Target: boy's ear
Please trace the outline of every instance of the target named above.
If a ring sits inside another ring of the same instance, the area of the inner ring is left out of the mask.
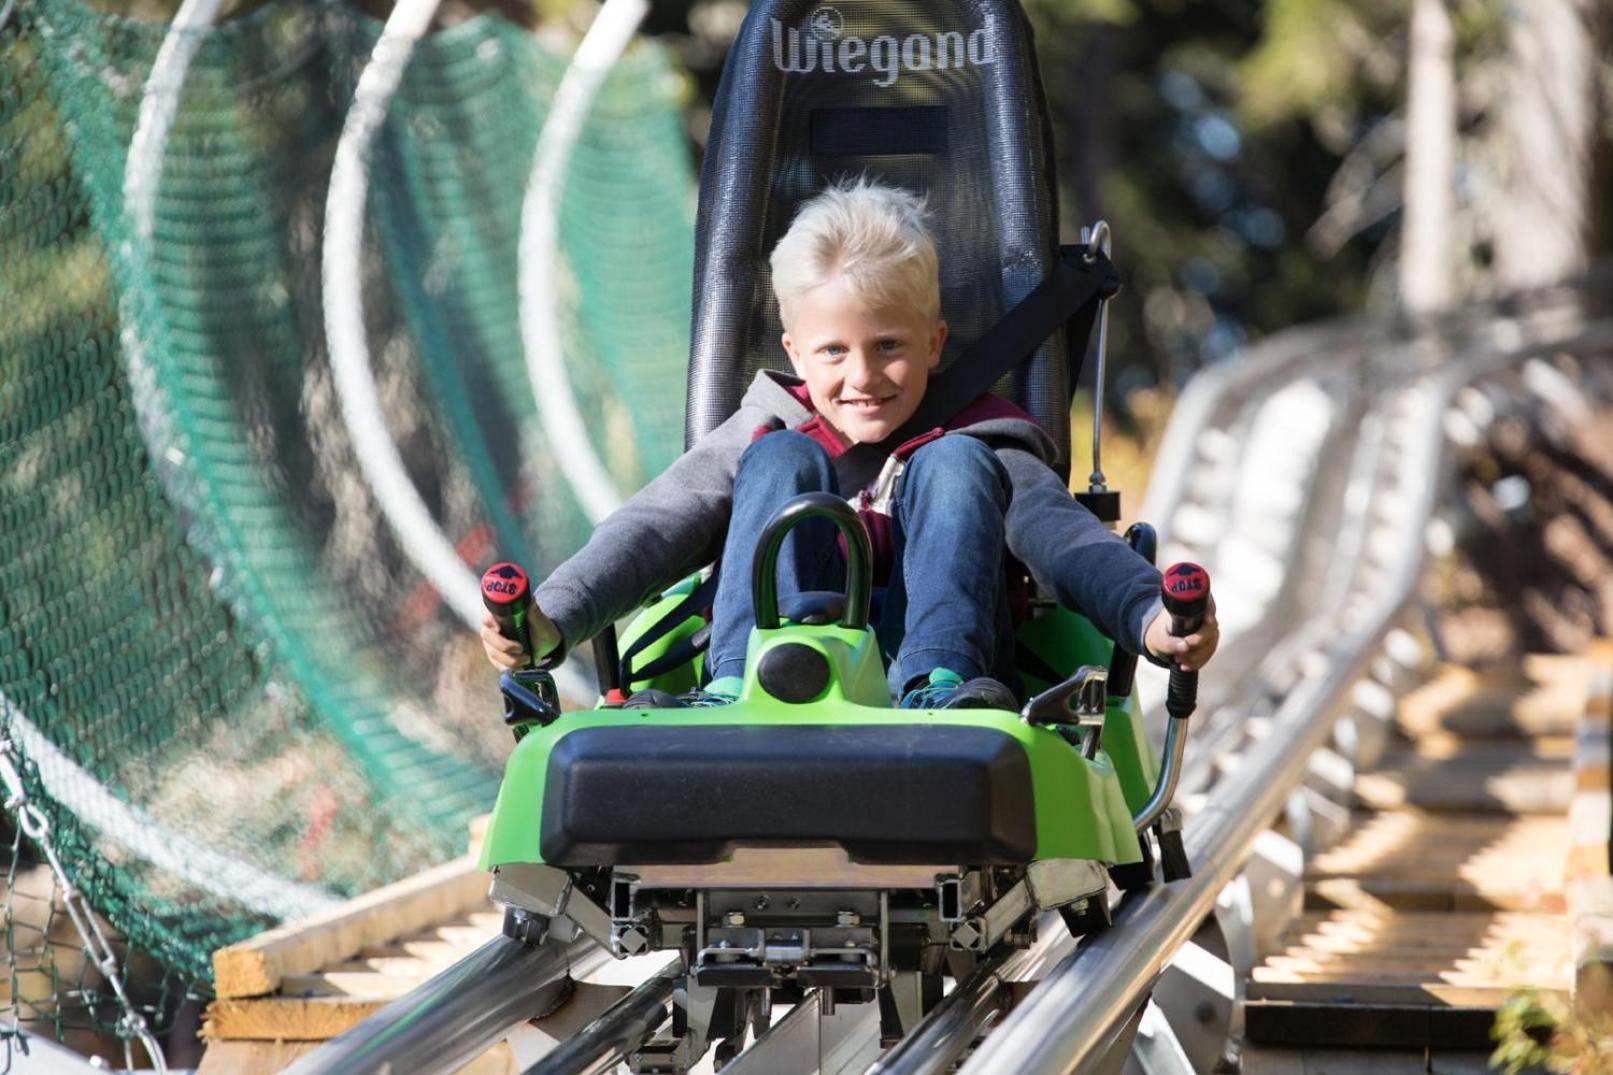
[[[927,361],[928,367],[932,369],[936,367],[940,360],[949,329],[947,324],[944,320],[940,320],[931,336],[930,345],[930,351]]]
[[[804,377],[797,347],[790,334],[786,332],[781,335],[781,342],[788,355],[792,368],[798,377]]]

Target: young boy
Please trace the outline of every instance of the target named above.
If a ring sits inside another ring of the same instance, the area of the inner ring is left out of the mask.
[[[785,347],[796,377],[763,370],[748,390],[738,411],[597,527],[589,542],[536,589],[530,634],[539,657],[582,641],[721,554],[707,661],[708,686],[683,700],[686,705],[724,705],[740,692],[748,633],[754,624],[749,571],[758,537],[777,509],[803,491],[845,493],[869,525],[882,595],[875,624],[902,706],[1015,708],[1013,626],[1003,567],[1007,553],[1026,566],[1043,591],[1083,613],[1121,646],[1189,669],[1201,667],[1217,646],[1213,605],[1198,633],[1174,639],[1159,600],[1159,573],[1074,501],[1051,467],[1055,445],[1030,415],[992,395],[983,396],[947,425],[899,447],[887,459],[859,463],[848,445],[881,442],[913,415],[940,360],[948,326],[940,317],[937,256],[920,197],[862,180],[831,188],[806,203],[770,257]],[[838,588],[845,568],[831,528],[815,519],[792,529],[779,558],[779,594]],[[489,616],[480,634],[489,660],[502,670],[521,661],[517,645],[501,636]]]

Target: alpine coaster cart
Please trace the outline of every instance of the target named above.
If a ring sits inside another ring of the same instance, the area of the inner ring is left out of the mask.
[[[827,1004],[878,1003],[886,1042],[906,1036],[942,998],[948,975],[959,984],[1007,949],[1031,944],[1039,912],[1057,909],[1076,937],[1110,924],[1110,884],[1129,890],[1188,876],[1173,796],[1197,676],[1173,671],[1163,759],[1144,737],[1132,682],[1136,661],[1075,612],[1038,599],[1018,632],[1019,671],[1032,697],[1021,711],[894,709],[869,618],[868,538],[851,508],[828,494],[808,494],[786,505],[760,537],[752,572],[756,617],[740,699],[719,709],[621,709],[624,695],[649,686],[680,693],[697,684],[709,583],[692,577],[641,612],[622,636],[594,639],[604,699],[593,709],[562,713],[546,672],[526,669],[503,677],[506,717],[517,738],[481,853],[510,936],[529,943],[568,941],[582,933],[619,957],[660,950],[681,954],[671,1025],[628,1058],[635,1072],[687,1072],[714,1042],[720,1065],[765,1027],[773,1004],[817,988]],[[701,183],[686,438],[690,444],[728,418],[757,369],[784,364],[766,257],[801,202],[840,176],[864,174],[927,194],[940,256],[942,309],[951,327],[946,364],[898,441],[941,422],[989,389],[1008,395],[1052,432],[1068,468],[1070,397],[1095,323],[1101,401],[1104,303],[1118,289],[1102,224],[1082,246],[1059,247],[1050,124],[1026,21],[1015,0],[846,0],[757,0],[731,49],[717,99]],[[772,568],[787,530],[814,516],[832,521],[846,542],[846,593],[778,596]],[[508,563],[487,573],[483,595],[510,637],[523,638],[527,576]],[[1208,595],[1208,577],[1189,564],[1165,572],[1165,596],[1180,635],[1195,629]],[[1085,503],[1107,523],[1120,515],[1096,461]],[[1153,529],[1137,523],[1125,538],[1152,559]]]

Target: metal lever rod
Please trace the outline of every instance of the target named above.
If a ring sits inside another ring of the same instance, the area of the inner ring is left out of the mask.
[[[1170,805],[1180,778],[1187,737],[1188,719],[1196,706],[1197,671],[1188,672],[1174,666],[1170,673],[1166,705],[1170,719],[1167,727],[1162,770],[1150,799],[1134,817],[1135,829],[1140,832],[1156,821]],[[1199,629],[1207,611],[1210,592],[1209,574],[1196,564],[1183,562],[1170,566],[1162,576],[1162,595],[1165,606],[1171,617],[1171,635],[1183,638]]]
[[[1098,304],[1097,349],[1093,406],[1092,471],[1089,477],[1089,492],[1107,492],[1106,480],[1102,471],[1100,440],[1106,376],[1106,358],[1108,327],[1108,299],[1101,299]],[[1099,220],[1090,229],[1082,228],[1082,241],[1088,247],[1087,262],[1095,260],[1094,251],[1101,252],[1106,259],[1111,254],[1112,230],[1106,220]]]

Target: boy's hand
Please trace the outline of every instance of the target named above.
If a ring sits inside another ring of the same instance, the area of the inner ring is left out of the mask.
[[[519,643],[503,636],[491,614],[484,611],[480,636],[488,661],[499,671],[508,671],[527,666],[530,662],[528,656],[522,652]],[[561,642],[560,631],[534,603],[529,608],[526,620],[528,633],[533,645],[535,658],[545,656]]]
[[[1171,618],[1168,611],[1162,610],[1145,629],[1144,641],[1149,653],[1161,661],[1172,662],[1183,671],[1192,671],[1202,668],[1215,652],[1219,641],[1219,633],[1214,595],[1210,595],[1201,627],[1192,634],[1179,638],[1170,634]]]

